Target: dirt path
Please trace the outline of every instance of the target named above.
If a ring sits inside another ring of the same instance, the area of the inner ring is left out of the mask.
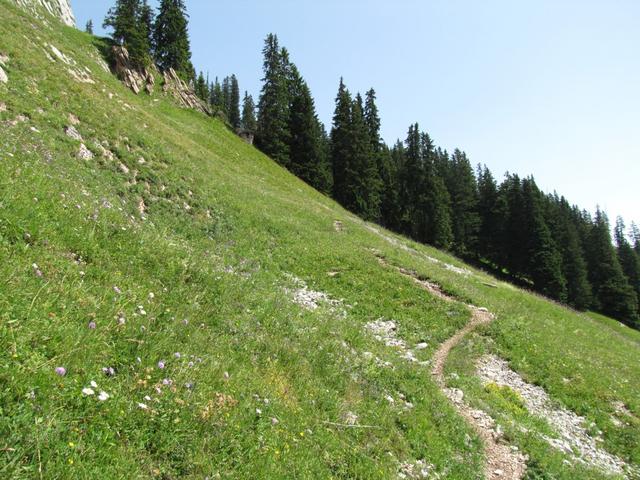
[[[495,427],[495,422],[488,414],[480,410],[473,409],[463,401],[464,396],[461,390],[447,388],[444,373],[444,368],[449,354],[453,348],[461,342],[464,337],[480,326],[491,323],[495,317],[487,309],[468,305],[472,315],[470,322],[453,336],[440,345],[432,359],[432,368],[431,372],[437,384],[456,409],[474,428],[484,443],[486,463],[485,468],[485,479],[501,479],[518,480],[524,477],[526,469],[526,457],[519,452],[516,448],[500,442],[502,436]],[[419,278],[414,272],[401,268],[395,267],[401,274],[411,279],[430,293],[448,302],[457,302],[454,298],[448,295],[437,285]],[[384,258],[378,257],[383,266],[391,267]]]

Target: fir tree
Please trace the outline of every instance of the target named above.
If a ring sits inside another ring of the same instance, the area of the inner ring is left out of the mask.
[[[423,186],[425,185],[424,172],[422,161],[419,125],[410,125],[403,151],[402,165],[399,176],[399,201],[401,214],[400,221],[400,227],[402,232],[418,240],[426,241],[427,233],[427,220],[421,210]]]
[[[141,29],[141,33],[145,38],[151,54],[154,50],[154,14],[152,9],[148,4],[147,0],[143,0],[139,10],[139,24]]]
[[[640,297],[640,257],[631,245],[626,236],[624,220],[619,216],[616,221],[615,234],[615,241],[617,249],[617,255],[624,274],[628,282],[633,289],[636,295],[636,302]]]
[[[241,126],[240,103],[240,93],[239,84],[237,78],[235,74],[231,76],[230,81],[228,103],[228,112],[227,112],[229,123],[236,129]]]
[[[491,172],[486,166],[478,166],[477,176],[478,190],[478,210],[480,218],[480,224],[478,234],[478,243],[477,252],[479,257],[483,258],[491,263],[495,266],[498,262],[500,257],[499,250],[500,246],[498,240],[501,236],[502,224],[502,218],[499,214],[500,208],[498,204],[498,190],[497,183]]]
[[[290,102],[286,74],[288,68],[282,55],[277,36],[270,34],[266,38],[263,53],[264,59],[263,68],[264,72],[263,83],[258,109],[258,123],[256,135],[256,146],[266,154],[283,166],[288,166],[290,160],[289,145],[290,141],[289,122],[289,106]]]
[[[396,231],[400,230],[399,219],[401,215],[399,200],[399,173],[402,165],[403,149],[402,143],[398,142],[391,150],[384,144],[380,156],[380,163],[379,172],[382,184],[381,197],[381,222],[383,226]]]
[[[458,256],[471,257],[477,249],[478,233],[480,225],[480,219],[478,213],[478,195],[476,179],[470,163],[465,153],[456,149],[452,157],[446,173],[446,182],[451,201],[452,227],[454,243],[453,250]]]
[[[195,92],[198,97],[205,102],[209,101],[210,94],[207,83],[202,72],[200,72],[196,81],[195,86]]]
[[[128,51],[130,60],[133,65],[137,67],[147,67],[151,61],[151,49],[141,15],[141,5],[139,0],[117,0],[116,5],[109,10],[103,24],[103,28],[111,28],[113,32],[112,36],[114,41],[119,45],[124,46]]]
[[[631,325],[637,321],[637,312],[638,308],[636,294],[628,283],[625,277],[612,244],[609,225],[606,215],[598,209],[590,231],[587,255],[589,270],[589,277],[594,293],[594,302],[596,309],[605,314],[621,320]]]
[[[313,187],[326,193],[330,185],[330,171],[324,146],[323,129],[317,117],[314,102],[307,84],[302,78],[295,66],[291,64],[291,70],[289,83],[291,100],[289,123],[290,139],[290,169],[293,173]]]
[[[217,77],[216,77],[215,81],[211,89],[211,95],[210,102],[213,108],[218,112],[224,112],[224,95],[222,87]]]
[[[338,93],[336,99],[336,106],[333,118],[333,126],[331,132],[331,159],[333,174],[333,195],[336,200],[343,205],[346,205],[349,200],[348,183],[347,172],[349,168],[352,113],[353,100],[350,93],[341,78]]]
[[[245,92],[243,101],[242,118],[242,127],[246,132],[251,134],[255,134],[257,126],[257,120],[256,122],[255,111],[256,107],[252,96]]]
[[[86,24],[85,28],[85,32],[91,34],[93,34],[93,21],[90,19],[89,19]]]
[[[421,196],[421,210],[427,222],[427,228],[426,241],[439,248],[448,249],[453,241],[452,218],[450,197],[443,177],[440,171],[445,158],[447,157],[446,152],[440,154],[435,150],[433,142],[427,133],[421,133],[422,163],[424,174],[424,184]]]
[[[184,0],[161,0],[159,11],[155,24],[153,37],[154,41],[156,62],[161,70],[165,71],[172,68],[185,80],[189,82],[195,80],[195,71],[191,62],[191,53],[188,32],[188,17]]]

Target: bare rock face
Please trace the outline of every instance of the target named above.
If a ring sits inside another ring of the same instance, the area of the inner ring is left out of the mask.
[[[163,72],[164,79],[163,92],[170,94],[178,100],[180,104],[188,108],[194,109],[206,114],[211,115],[211,109],[200,99],[199,99],[192,88],[178,76],[174,69],[171,68],[167,71]]]
[[[65,24],[72,27],[76,25],[75,17],[71,8],[70,1],[68,0],[13,0],[22,7],[30,9],[41,7],[49,13],[59,19]]]
[[[123,83],[137,94],[144,90],[151,94],[155,85],[155,79],[152,73],[147,69],[135,68],[131,63],[129,54],[126,48],[119,46],[114,46],[112,49],[113,67],[114,71]]]

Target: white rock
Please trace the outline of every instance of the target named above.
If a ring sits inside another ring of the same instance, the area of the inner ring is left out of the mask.
[[[0,67],[0,83],[8,83],[8,77],[2,67]]]

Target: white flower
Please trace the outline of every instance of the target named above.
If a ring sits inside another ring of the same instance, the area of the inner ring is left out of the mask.
[[[146,410],[148,409],[148,406],[146,404],[142,403],[138,403],[138,407],[141,409]]]
[[[148,401],[151,401],[151,397],[147,396],[146,397],[145,395],[144,400]]]
[[[149,299],[152,300],[156,297],[155,296],[153,292],[150,292],[148,296]]]
[[[93,389],[89,388],[84,388],[82,391],[83,395],[87,396],[91,396],[95,394],[95,392]]]
[[[262,414],[262,410],[258,408],[256,408],[256,413],[257,415],[261,415]]]
[[[110,396],[106,392],[102,391],[101,391],[98,397],[99,402],[100,401],[104,401],[108,400]]]
[[[98,387],[97,383],[95,381],[91,381],[90,383],[91,387],[96,388]]]

